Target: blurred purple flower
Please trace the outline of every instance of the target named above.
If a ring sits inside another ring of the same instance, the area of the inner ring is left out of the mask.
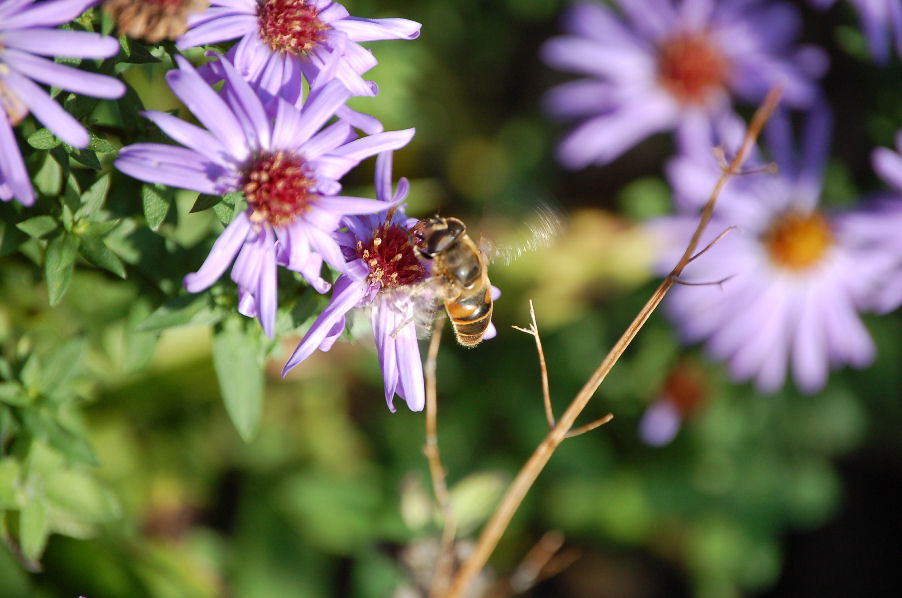
[[[681,426],[682,418],[678,409],[667,397],[662,397],[650,405],[643,414],[639,423],[639,436],[642,441],[651,446],[657,447],[666,445],[673,441]]]
[[[877,148],[871,154],[874,171],[894,190],[879,194],[863,210],[847,217],[846,229],[854,236],[862,250],[869,252],[867,263],[871,268],[882,269],[880,286],[871,297],[870,308],[879,313],[887,313],[902,305],[902,211],[902,154],[902,130],[896,136],[896,151],[886,148]]]
[[[753,379],[760,390],[772,393],[784,384],[788,364],[798,387],[809,394],[818,390],[826,383],[828,369],[847,364],[862,368],[874,358],[874,345],[857,312],[868,308],[882,273],[883,264],[870,261],[862,237],[868,230],[850,227],[853,218],[863,218],[862,212],[829,214],[817,209],[830,131],[830,117],[826,108],[812,108],[803,133],[801,153],[796,155],[786,114],[775,114],[766,130],[768,147],[779,168],[779,175],[749,173],[733,178],[724,189],[699,247],[704,247],[728,227],[738,226],[686,269],[686,279],[710,284],[703,286],[682,286],[672,290],[667,309],[687,343],[707,339],[706,347],[712,355],[727,360],[731,376],[739,380]],[[721,171],[710,150],[694,156],[684,156],[673,163],[668,176],[684,209],[701,205]],[[697,213],[683,214],[653,222],[649,229],[665,246],[657,267],[663,274],[674,265],[698,221]]]
[[[322,128],[349,96],[347,89],[336,80],[310,94],[301,110],[280,99],[274,119],[268,117],[258,96],[226,60],[221,61],[227,81],[219,96],[182,57],[177,58],[179,69],[167,73],[167,83],[207,130],[162,112],[149,111],[144,114],[184,147],[152,143],[135,144],[122,149],[115,164],[118,169],[138,179],[218,195],[243,189],[249,208],[235,218],[222,233],[198,272],[185,276],[184,285],[191,292],[200,292],[214,283],[234,259],[232,278],[239,287],[239,312],[250,317],[258,317],[266,334],[272,337],[276,314],[276,264],[301,273],[318,292],[326,292],[330,286],[319,276],[323,260],[340,271],[346,264],[334,235],[344,215],[377,212],[385,207],[380,201],[337,195],[341,190],[340,178],[364,158],[406,145],[413,135],[413,129],[382,133],[358,139],[348,123],[338,122]]]
[[[302,74],[313,89],[335,78],[343,82],[353,95],[373,96],[378,92],[375,84],[366,81],[360,76],[378,64],[371,53],[357,42],[393,39],[414,39],[418,37],[421,25],[410,20],[397,18],[371,19],[352,17],[343,6],[330,0],[212,0],[207,11],[189,18],[189,31],[177,41],[179,49],[240,39],[226,55],[240,73],[256,87],[267,92],[272,97],[281,96],[294,103],[301,95]]]
[[[670,443],[676,436],[684,419],[691,418],[706,399],[708,394],[706,376],[699,366],[690,360],[680,360],[670,371],[659,395],[646,410],[640,419],[638,432],[641,440],[652,446],[662,446]]]
[[[392,153],[384,152],[377,159],[375,182],[377,197],[384,210],[375,215],[345,218],[348,231],[341,235],[343,249],[349,261],[335,284],[331,301],[307,332],[283,369],[283,376],[317,350],[328,351],[345,327],[345,316],[353,307],[370,306],[373,331],[383,374],[385,396],[389,409],[394,412],[393,398],[396,393],[404,399],[411,411],[423,410],[425,400],[423,372],[417,338],[418,309],[435,302],[428,286],[421,285],[429,275],[428,269],[419,259],[414,248],[414,227],[418,221],[406,218],[399,205],[410,191],[407,179],[401,178],[394,194],[391,189]]]
[[[0,199],[8,201],[14,198],[24,205],[33,205],[34,192],[12,129],[31,111],[35,117],[65,143],[82,148],[88,145],[91,137],[81,124],[50,98],[47,92],[33,81],[98,98],[118,98],[124,94],[125,86],[115,78],[82,71],[41,57],[45,56],[73,58],[107,58],[117,54],[120,46],[116,39],[95,33],[54,29],[59,25],[72,21],[93,5],[97,0],[48,0],[41,2],[26,0],[0,0]]]
[[[860,23],[871,53],[875,60],[882,64],[887,64],[891,45],[895,46],[897,55],[902,56],[902,0],[849,0],[850,4],[854,7],[858,14]],[[820,9],[826,9],[834,4],[836,0],[809,0],[810,4]]]
[[[542,48],[543,59],[552,67],[587,76],[552,89],[546,96],[546,108],[553,116],[583,120],[558,147],[558,159],[565,167],[577,169],[592,164],[606,164],[653,133],[675,129],[680,138],[701,134],[710,116],[730,110],[732,102],[759,103],[772,86],[782,85],[784,105],[807,108],[819,94],[814,80],[826,69],[826,55],[817,48],[793,46],[801,25],[798,13],[790,4],[757,0],[618,0],[621,15],[601,3],[581,2],[570,7],[564,16],[564,28],[569,34],[549,40]]]

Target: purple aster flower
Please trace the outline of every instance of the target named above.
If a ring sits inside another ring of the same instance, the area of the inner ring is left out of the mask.
[[[711,116],[730,109],[733,101],[758,104],[773,85],[783,86],[783,103],[795,107],[808,107],[819,93],[813,80],[826,68],[826,55],[816,48],[793,46],[801,25],[797,11],[789,4],[759,0],[618,0],[621,15],[601,3],[583,2],[571,6],[563,18],[567,35],[551,39],[542,47],[542,56],[550,66],[586,77],[554,88],[546,97],[547,110],[555,116],[583,120],[559,145],[558,160],[569,169],[608,163],[653,133],[675,129],[681,138],[698,134]]]
[[[185,276],[184,285],[191,292],[200,292],[214,283],[234,259],[231,275],[239,289],[239,312],[250,317],[258,317],[266,334],[272,337],[276,314],[276,265],[282,265],[300,273],[318,292],[326,292],[330,286],[319,276],[323,261],[341,271],[346,263],[334,235],[343,215],[373,213],[385,208],[383,203],[374,200],[341,196],[339,179],[364,158],[406,145],[414,133],[413,129],[375,134],[359,139],[345,121],[322,127],[350,95],[339,81],[330,82],[309,95],[301,110],[281,99],[275,117],[270,119],[257,95],[226,60],[221,61],[227,81],[219,96],[183,58],[178,58],[179,69],[168,72],[167,81],[174,92],[207,130],[164,113],[151,111],[144,114],[184,147],[150,143],[135,144],[122,149],[115,167],[137,179],[218,195],[243,189],[249,208],[235,218],[219,237],[199,271]]]
[[[405,199],[409,190],[408,180],[401,178],[395,193],[391,193],[391,152],[385,152],[377,158],[375,187],[384,211],[365,217],[345,218],[348,230],[342,237],[343,250],[350,260],[335,284],[331,301],[307,332],[283,369],[283,376],[317,350],[328,351],[345,326],[345,315],[354,307],[367,306],[371,308],[372,326],[384,379],[385,397],[390,410],[394,412],[393,400],[396,393],[404,399],[411,410],[423,410],[425,399],[422,365],[417,338],[418,311],[424,304],[431,305],[434,300],[429,286],[423,284],[429,277],[429,270],[419,259],[415,249],[415,228],[418,220],[406,218],[398,204]]]
[[[858,14],[861,27],[869,47],[871,54],[879,63],[884,64],[888,63],[891,44],[895,46],[897,54],[902,56],[902,0],[849,0],[850,4],[854,7]],[[834,4],[836,0],[809,0],[810,4],[820,9],[826,9]]]
[[[692,417],[707,396],[707,386],[704,374],[699,367],[689,361],[681,361],[669,373],[660,394],[642,415],[639,424],[638,433],[641,440],[652,446],[662,446],[670,443],[676,436],[684,420]]]
[[[59,106],[35,81],[73,92],[101,98],[118,98],[125,93],[125,85],[113,78],[83,71],[40,57],[44,56],[74,58],[108,58],[118,53],[118,40],[95,33],[54,29],[59,25],[73,20],[94,4],[97,0],[46,0],[42,2],[27,0],[0,0],[0,199],[7,201],[14,198],[24,205],[33,205],[34,193],[12,129],[30,112],[59,138],[72,146],[86,147],[90,140],[89,134],[79,122]]]
[[[847,217],[847,228],[850,234],[855,236],[862,250],[870,253],[867,262],[869,268],[882,269],[880,276],[881,283],[872,296],[870,308],[879,313],[887,313],[902,305],[902,211],[902,154],[902,130],[896,136],[896,151],[885,148],[877,148],[872,153],[872,164],[875,171],[893,190],[879,194],[863,210]]]
[[[343,82],[353,95],[376,95],[376,85],[363,79],[361,75],[375,66],[376,61],[371,52],[357,42],[393,39],[414,39],[418,37],[421,25],[403,18],[369,19],[351,17],[343,6],[329,0],[212,0],[207,11],[189,18],[189,31],[176,43],[180,49],[241,38],[226,54],[240,73],[254,85],[272,96],[282,96],[293,102],[301,95],[302,73],[313,89],[334,78]]]
[[[341,234],[342,247],[349,261],[343,274],[336,281],[330,303],[307,332],[283,369],[283,376],[317,350],[328,351],[344,329],[346,314],[355,307],[370,307],[373,331],[383,376],[386,401],[390,410],[394,412],[393,398],[396,393],[403,398],[412,411],[423,410],[425,400],[422,365],[417,338],[417,328],[421,325],[431,325],[435,308],[441,300],[441,287],[430,276],[429,265],[420,260],[416,249],[418,220],[406,217],[399,205],[406,197],[410,187],[403,177],[393,195],[391,188],[391,151],[377,157],[375,185],[378,199],[383,202],[384,210],[378,214],[345,218],[347,230]],[[493,338],[497,332],[491,323],[484,339]],[[497,299],[501,292],[492,287],[493,299]]]
[[[687,342],[705,340],[709,353],[728,362],[730,374],[737,380],[753,379],[760,390],[772,393],[784,384],[788,364],[798,387],[805,392],[815,392],[825,384],[828,370],[846,364],[862,368],[874,358],[874,345],[857,312],[867,308],[880,277],[882,265],[868,261],[869,253],[862,248],[862,232],[850,228],[851,213],[829,214],[818,208],[831,119],[825,107],[813,108],[804,129],[801,156],[796,155],[786,114],[774,115],[766,130],[769,149],[779,168],[779,174],[751,173],[734,177],[723,190],[700,246],[704,246],[730,226],[738,227],[686,268],[684,279],[711,284],[674,288],[668,300],[668,312]],[[670,181],[685,207],[702,204],[721,171],[709,149],[704,155],[685,156],[669,170]],[[661,272],[670,271],[699,220],[697,214],[684,214],[656,221],[649,228],[666,247],[658,266]]]

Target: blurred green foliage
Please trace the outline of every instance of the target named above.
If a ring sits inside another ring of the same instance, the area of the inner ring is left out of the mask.
[[[160,140],[163,136],[135,113],[139,107],[180,110],[162,81],[173,49],[127,42],[114,68],[131,86],[118,103],[63,96],[66,108],[110,133],[80,151],[65,146],[29,119],[18,129],[40,199],[33,209],[0,203],[0,532],[7,542],[0,552],[0,598],[76,596],[185,597],[238,596],[383,596],[424,583],[441,531],[424,457],[423,414],[386,410],[376,355],[367,337],[312,357],[283,381],[278,371],[298,339],[296,328],[320,310],[326,301],[289,276],[280,279],[279,341],[265,340],[256,323],[235,314],[235,296],[225,282],[196,297],[181,292],[181,276],[201,263],[216,233],[242,208],[241,197],[212,198],[138,183],[110,169],[120,138]],[[515,243],[536,206],[546,202],[568,212],[568,229],[552,246],[491,274],[504,293],[495,310],[498,338],[470,351],[454,346],[447,331],[439,360],[439,441],[463,539],[478,532],[501,491],[546,432],[534,340],[509,328],[528,322],[527,299],[534,299],[547,358],[555,409],[559,414],[651,292],[651,243],[632,222],[668,210],[661,164],[672,148],[664,138],[644,143],[609,168],[565,174],[550,159],[558,127],[540,115],[539,96],[559,77],[538,63],[537,47],[556,30],[559,0],[448,1],[359,0],[345,3],[354,15],[407,17],[424,23],[420,40],[374,45],[380,65],[368,75],[381,85],[378,98],[356,98],[352,107],[374,114],[390,129],[417,126],[415,141],[395,156],[395,172],[412,180],[409,215],[458,215],[500,243]],[[532,590],[532,595],[730,597],[768,587],[781,575],[783,534],[820,527],[841,507],[844,486],[834,462],[853,453],[902,456],[899,397],[902,326],[897,314],[869,322],[879,360],[865,372],[840,372],[821,395],[802,398],[790,387],[770,398],[731,382],[695,349],[681,350],[664,319],[653,319],[606,381],[583,418],[617,415],[610,425],[564,443],[527,498],[490,565],[496,578],[510,574],[546,529],[560,529],[582,556],[571,568]],[[898,64],[885,73],[870,63],[848,10],[806,15],[814,40],[830,48],[835,66],[825,85],[840,109],[854,104],[838,77],[859,70],[861,104],[846,114],[850,128],[840,129],[824,195],[831,204],[848,203],[875,186],[863,148],[889,143],[902,121]],[[653,449],[637,440],[636,425],[647,405],[663,392],[669,375],[688,364],[704,382],[701,397],[673,445]],[[348,189],[370,187],[373,167],[366,165],[346,180]]]

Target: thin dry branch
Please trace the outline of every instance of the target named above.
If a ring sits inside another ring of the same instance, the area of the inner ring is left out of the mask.
[[[572,438],[584,434],[610,422],[615,417],[610,413],[601,418],[589,423],[567,432],[564,438]]]
[[[542,387],[544,406],[549,429],[553,429],[555,425],[555,420],[552,408],[550,396],[550,389],[546,361],[536,321],[533,302],[530,298],[529,303],[531,322],[529,329],[516,326],[512,328],[531,335],[535,338],[540,365]]]
[[[555,426],[541,442],[510,484],[494,513],[485,526],[472,553],[457,572],[447,598],[458,598],[462,596],[474,578],[485,565],[522,501],[553,453],[571,429],[576,419],[588,403],[599,386],[688,264],[695,253],[702,235],[711,219],[716,201],[722,189],[731,176],[737,173],[753,146],[764,125],[776,107],[782,92],[778,87],[769,92],[762,105],[756,112],[750,124],[742,145],[717,182],[701,215],[699,223],[682,256],[672,271],[663,281],[573,400]]]
[[[454,563],[454,543],[456,532],[456,522],[445,479],[445,472],[440,459],[437,432],[437,386],[436,379],[437,357],[444,323],[444,319],[440,317],[435,325],[424,365],[424,375],[426,383],[425,432],[425,445],[423,449],[428,461],[434,494],[443,518],[443,529],[440,554],[436,562],[435,572],[430,592],[431,597],[443,596],[449,585]]]

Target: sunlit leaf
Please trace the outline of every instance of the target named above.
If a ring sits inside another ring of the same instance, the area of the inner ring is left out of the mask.
[[[62,297],[70,284],[74,266],[74,262],[79,246],[78,238],[68,234],[64,234],[50,241],[45,256],[45,276],[48,288],[49,301],[51,306],[56,305]]]
[[[25,557],[32,561],[37,561],[45,548],[49,532],[46,503],[43,499],[35,497],[26,502],[21,511],[19,520],[21,549]]]
[[[165,219],[174,198],[173,189],[159,185],[144,184],[142,187],[142,201],[145,219],[149,228],[156,232]]]
[[[258,335],[253,332],[247,333],[241,330],[239,326],[228,326],[217,332],[213,341],[213,361],[226,409],[240,436],[247,442],[253,439],[259,427],[263,397],[263,369],[259,354],[260,350]]]

